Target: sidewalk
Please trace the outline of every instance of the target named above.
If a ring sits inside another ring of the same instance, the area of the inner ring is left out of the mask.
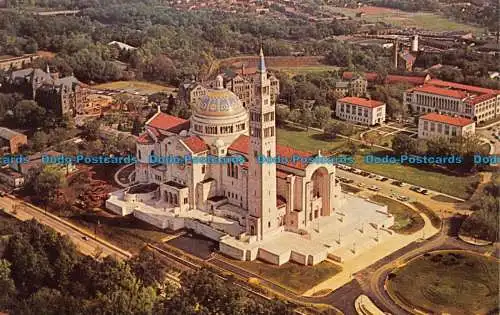
[[[427,239],[433,236],[439,232],[439,230],[433,227],[428,217],[424,214],[420,213],[425,223],[424,227],[420,230],[410,235],[395,234],[390,239],[373,248],[372,250],[365,252],[342,264],[343,270],[331,278],[317,285],[304,293],[303,296],[313,296],[314,293],[319,291],[328,289],[333,291],[343,286],[352,280],[355,273],[360,271],[371,265],[377,261],[406,246],[415,241],[423,239]]]

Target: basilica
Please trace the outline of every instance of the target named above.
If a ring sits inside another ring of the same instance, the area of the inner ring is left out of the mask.
[[[276,143],[275,105],[276,101],[262,51],[261,51],[256,73],[252,74],[253,95],[251,101],[242,102],[238,96],[224,85],[224,76],[218,76],[211,87],[205,88],[197,101],[190,104],[193,116],[187,121],[158,111],[146,124],[146,130],[137,140],[137,148],[134,185],[111,194],[106,203],[108,209],[120,215],[132,215],[158,227],[173,230],[188,229],[217,241],[220,252],[236,259],[245,260],[261,259],[277,265],[291,260],[304,264],[317,264],[328,257],[332,248],[342,247],[337,237],[338,231],[331,224],[343,224],[342,229],[349,230],[346,209],[349,205],[362,209],[373,209],[377,215],[365,216],[375,228],[392,226],[393,218],[384,207],[344,194],[335,179],[335,165],[331,163],[316,163],[313,157],[321,157],[321,152],[304,152]],[[178,158],[164,161],[151,159],[152,156]]]

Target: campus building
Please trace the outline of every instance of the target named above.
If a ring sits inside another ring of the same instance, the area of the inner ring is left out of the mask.
[[[27,144],[27,136],[23,134],[10,129],[4,127],[0,127],[0,155],[7,155],[19,153],[20,147]]]
[[[333,89],[334,92],[337,97],[344,97],[349,96],[362,97],[366,95],[367,87],[368,83],[366,79],[360,75],[351,77],[351,79],[335,82],[335,85]]]
[[[213,88],[206,88],[199,102],[192,104],[193,113],[189,121],[158,112],[146,124],[146,132],[137,139],[135,177],[136,183],[132,186],[112,193],[106,203],[107,208],[120,215],[132,215],[153,225],[171,230],[188,229],[218,242],[221,253],[240,260],[253,260],[257,258],[279,265],[291,260],[301,264],[315,265],[330,256],[341,261],[353,253],[349,249],[353,241],[365,240],[367,244],[374,244],[373,238],[380,228],[389,227],[395,222],[386,207],[343,193],[335,178],[336,167],[333,163],[317,161],[322,158],[321,152],[311,153],[276,144],[275,105],[272,99],[272,86],[261,51],[257,72],[253,87],[253,101],[245,107],[237,95],[225,87],[223,76],[217,76]],[[356,228],[363,223],[367,230],[360,236]],[[340,232],[343,242],[339,241]]]
[[[438,112],[453,116],[462,116],[473,120],[478,123],[487,121],[495,118],[500,115],[500,91],[478,87],[431,79],[421,86],[407,90],[404,95],[404,103],[411,108],[413,112],[422,113]]]
[[[69,76],[60,78],[58,73],[51,73],[48,66],[46,71],[36,68],[29,68],[20,70],[12,71],[8,77],[4,88],[11,92],[14,91],[21,93],[27,98],[35,100],[41,106],[59,116],[68,115],[73,116],[76,112],[76,108],[83,107],[83,104],[86,100],[86,90],[81,82],[73,76]]]
[[[456,117],[435,113],[429,113],[419,117],[418,126],[418,138],[426,138],[443,137],[448,138],[453,137],[470,135],[475,133],[475,122],[470,119],[462,117]]]
[[[386,119],[386,104],[379,101],[356,97],[343,97],[345,98],[338,99],[336,105],[336,116],[341,119],[353,123],[371,126],[377,124],[383,123]]]

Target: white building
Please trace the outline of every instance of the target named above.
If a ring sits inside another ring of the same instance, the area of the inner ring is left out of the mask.
[[[423,113],[428,113],[438,111],[445,114],[461,116],[469,118],[477,122],[484,122],[495,118],[500,115],[500,91],[438,80],[429,80],[422,86],[407,90],[404,95],[404,101],[405,105],[410,107],[414,112]]]
[[[470,119],[462,117],[456,117],[435,113],[430,113],[419,117],[418,128],[418,138],[426,138],[443,137],[448,138],[453,137],[470,135],[475,133],[475,122]]]
[[[138,218],[156,226],[172,230],[189,229],[219,242],[220,251],[236,259],[251,260],[258,258],[276,264],[282,264],[290,260],[303,264],[316,264],[325,259],[334,250],[341,250],[347,243],[341,245],[332,239],[338,235],[319,237],[316,229],[327,224],[340,224],[338,217],[342,212],[342,228],[345,239],[349,238],[347,230],[356,233],[354,226],[362,223],[372,227],[391,227],[394,219],[388,212],[386,207],[357,198],[353,201],[341,192],[341,186],[335,182],[335,166],[331,163],[322,163],[304,159],[321,157],[320,153],[314,154],[276,144],[275,106],[271,99],[271,87],[262,52],[255,79],[255,101],[246,108],[235,94],[223,87],[223,77],[217,76],[215,88],[206,90],[200,101],[193,105],[193,115],[189,121],[158,112],[146,124],[146,132],[137,139],[136,185],[113,193],[106,203],[107,208],[120,215],[132,214]],[[360,218],[350,216],[347,209],[350,204],[364,214]],[[283,159],[275,163],[263,163],[261,157]],[[234,159],[226,162],[200,161],[200,159]],[[171,161],[152,161],[151,156],[160,156]],[[366,232],[368,243],[374,237]],[[313,236],[319,241],[312,241]],[[236,162],[242,158],[242,163]]]
[[[352,123],[356,123],[370,126],[384,122],[386,119],[386,104],[379,101],[356,97],[343,97],[345,98],[338,99],[336,105],[336,116],[341,119],[345,120]]]

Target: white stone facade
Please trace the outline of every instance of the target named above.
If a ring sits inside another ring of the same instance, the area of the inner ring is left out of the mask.
[[[475,133],[475,122],[470,119],[461,117],[456,117],[434,113],[430,113],[419,117],[418,126],[418,138],[428,139],[429,138],[441,137],[448,138],[471,135]]]
[[[356,97],[343,97],[345,98],[338,99],[336,105],[336,116],[341,119],[353,123],[371,126],[385,122],[386,118],[386,104],[382,102]]]
[[[279,265],[291,260],[304,264],[317,264],[327,257],[329,247],[324,243],[311,241],[308,237],[323,218],[328,217],[346,207],[340,185],[335,180],[335,165],[301,160],[321,155],[300,151],[276,144],[275,107],[271,92],[271,83],[266,70],[262,52],[258,71],[258,79],[255,84],[255,102],[246,108],[234,94],[222,86],[222,78],[218,76],[214,89],[208,89],[193,110],[193,115],[189,121],[158,112],[146,124],[146,132],[137,139],[136,185],[114,193],[107,199],[107,209],[121,215],[132,214],[138,218],[161,228],[176,230],[184,228],[189,229],[219,242],[221,252],[236,259],[249,260],[259,258]],[[226,158],[241,159],[241,163],[208,163],[193,162],[197,158]],[[275,163],[262,163],[261,156],[294,158],[298,160]],[[154,162],[150,156],[159,156],[176,160]],[[384,214],[382,219],[391,221],[391,217]]]

